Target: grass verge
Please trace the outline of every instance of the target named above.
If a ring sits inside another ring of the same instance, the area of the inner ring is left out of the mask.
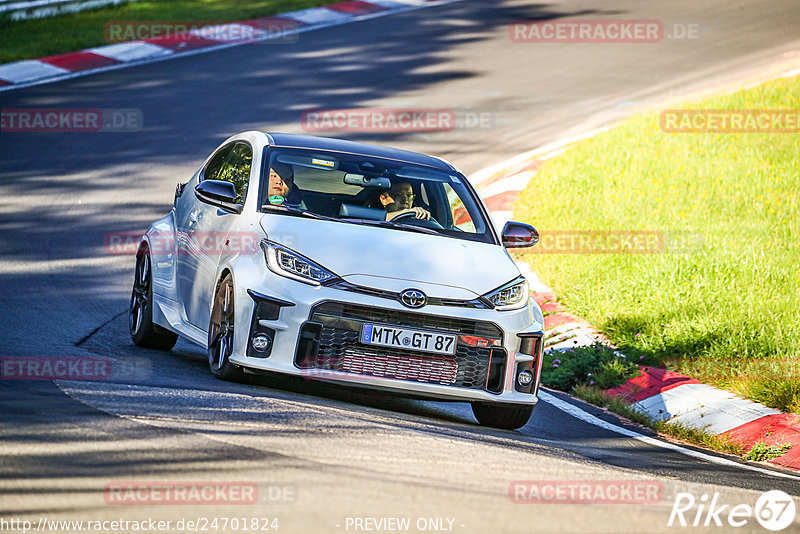
[[[158,1],[143,1],[56,17],[34,20],[20,21],[0,20],[0,32],[3,36],[0,46],[0,64],[26,59],[31,59],[80,50],[110,44],[105,38],[104,29],[107,23],[123,21],[194,21],[215,23],[238,21],[261,17],[328,4],[330,0],[183,0]]]
[[[659,113],[636,115],[618,127],[577,144],[562,155],[548,161],[516,203],[515,218],[533,223],[542,232],[542,243],[521,257],[550,285],[567,308],[596,325],[629,359],[665,366],[783,411],[800,413],[800,251],[800,134],[666,133],[659,128]],[[621,232],[652,231],[667,238],[667,248],[651,254],[546,254],[548,236],[561,231]],[[743,109],[800,110],[800,78],[788,78],[686,106],[695,109]]]
[[[749,461],[764,461],[781,456],[792,447],[787,444],[770,446],[763,443],[756,443],[749,451],[746,446],[727,437],[673,422],[669,423],[655,420],[647,414],[637,410],[621,397],[607,394],[604,390],[615,387],[640,374],[638,364],[647,358],[642,354],[636,361],[619,352],[599,343],[589,347],[583,347],[560,351],[551,351],[544,354],[542,385],[570,393],[587,402],[604,408],[625,418],[678,441],[720,452],[737,456]]]
[[[724,436],[717,435],[675,423],[668,423],[654,420],[647,415],[634,409],[631,405],[623,401],[620,397],[611,396],[595,386],[576,386],[572,392],[575,396],[592,404],[597,405],[648,428],[676,440],[708,449],[737,456],[747,460],[755,459],[747,456],[745,446]]]
[[[621,353],[599,344],[587,347],[581,347],[564,351],[551,351],[544,354],[542,382],[545,386],[564,391],[569,391],[578,385],[595,386],[601,389],[607,389],[615,387],[640,374],[637,363],[629,359]]]
[[[713,450],[744,457],[745,447],[724,437],[674,423],[656,421],[646,414],[635,409],[620,397],[608,395],[604,390],[618,386],[639,374],[638,364],[619,352],[597,343],[595,346],[578,348],[565,351],[552,351],[544,354],[542,384],[548,387],[568,392],[585,401],[604,408],[630,420],[677,440]]]

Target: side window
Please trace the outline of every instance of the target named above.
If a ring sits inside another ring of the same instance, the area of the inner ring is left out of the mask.
[[[220,180],[232,182],[236,186],[237,196],[237,203],[243,203],[249,183],[252,160],[252,149],[248,143],[236,142],[218,152],[207,165],[204,174],[204,180]]]
[[[455,190],[448,184],[443,184],[451,211],[452,215],[453,225],[457,228],[465,232],[476,233],[476,227],[469,213]]]

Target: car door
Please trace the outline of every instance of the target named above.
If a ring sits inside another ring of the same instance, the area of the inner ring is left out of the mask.
[[[181,234],[177,265],[178,293],[183,304],[188,322],[197,327],[207,330],[217,269],[230,230],[237,223],[238,214],[200,201],[192,192],[193,202],[187,206],[178,223]],[[232,182],[237,189],[237,202],[243,203],[249,183],[252,161],[252,148],[248,142],[236,141],[219,149],[200,173],[199,180],[220,180]]]

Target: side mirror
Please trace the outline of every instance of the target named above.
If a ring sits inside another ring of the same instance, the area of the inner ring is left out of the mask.
[[[237,213],[241,213],[243,205],[235,203],[238,196],[235,185],[231,182],[219,180],[204,180],[195,187],[195,196],[202,202],[230,211]]]
[[[502,243],[505,248],[516,248],[531,247],[538,243],[539,239],[539,233],[534,227],[528,224],[511,221],[507,221],[502,232]]]

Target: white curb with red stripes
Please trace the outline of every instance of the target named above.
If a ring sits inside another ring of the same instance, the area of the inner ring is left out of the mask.
[[[173,36],[114,44],[61,55],[0,65],[0,91],[4,91],[67,79],[137,65],[203,53],[244,44],[274,39],[284,39],[288,36],[324,27],[339,25],[432,6],[456,2],[462,0],[352,0],[253,20],[237,22],[199,29]],[[265,27],[271,27],[274,31],[264,31]],[[275,27],[281,28],[276,35]]]
[[[761,417],[780,413],[781,412],[738,397],[728,392],[703,384],[686,384],[679,387],[668,390],[634,403],[634,407],[658,420],[674,422],[696,428],[702,428],[714,434],[721,434]]]

